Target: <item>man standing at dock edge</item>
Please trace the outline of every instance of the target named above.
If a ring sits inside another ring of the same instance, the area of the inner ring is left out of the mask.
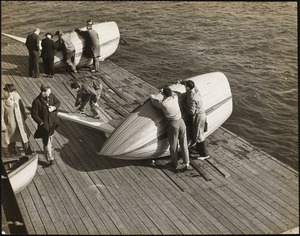
[[[34,32],[28,35],[25,43],[29,53],[29,77],[35,78],[39,78],[39,50],[40,52],[39,43],[39,38],[40,28],[37,27],[34,31]]]
[[[58,109],[61,103],[55,95],[51,93],[50,85],[46,84],[42,84],[40,88],[41,92],[33,101],[32,106],[31,115],[34,121],[38,124],[38,128],[34,134],[34,138],[42,138],[44,147],[44,154],[48,164],[54,164],[54,159],[52,143],[54,132],[56,128],[57,128],[59,124],[58,113]]]

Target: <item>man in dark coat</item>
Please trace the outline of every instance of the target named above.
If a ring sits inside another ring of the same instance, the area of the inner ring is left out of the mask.
[[[98,71],[99,67],[100,47],[99,37],[97,32],[96,31],[92,29],[93,22],[92,20],[88,20],[86,25],[87,31],[82,31],[78,29],[75,29],[75,31],[84,37],[86,41],[85,42],[85,53],[88,58],[92,58],[93,60],[93,66],[91,70],[91,72],[95,72]]]
[[[47,160],[48,164],[53,164],[54,160],[52,144],[53,135],[55,130],[59,124],[58,113],[58,109],[61,103],[51,91],[50,86],[44,83],[41,87],[41,92],[38,97],[35,98],[32,105],[31,115],[33,119],[38,125],[38,127],[34,135],[34,138],[42,138],[44,146],[44,154]]]
[[[53,78],[54,74],[54,52],[56,48],[54,41],[52,40],[52,36],[53,37],[51,33],[47,33],[45,34],[46,38],[42,40],[41,44],[42,48],[41,56],[43,59],[44,69],[47,76],[48,77]]]
[[[38,78],[39,76],[39,38],[40,28],[36,28],[33,33],[28,35],[25,43],[27,48],[29,52],[29,77],[34,77]]]

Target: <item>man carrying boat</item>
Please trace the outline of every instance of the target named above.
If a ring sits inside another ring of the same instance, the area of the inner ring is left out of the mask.
[[[162,110],[167,121],[167,130],[168,138],[170,146],[171,162],[173,168],[177,169],[178,161],[178,139],[182,151],[183,159],[185,165],[184,170],[190,169],[189,153],[188,152],[187,140],[186,127],[182,117],[181,111],[179,106],[177,94],[172,91],[169,87],[163,88],[162,95],[165,97],[161,100],[157,99],[154,95],[150,95],[150,99],[153,105],[158,108]]]
[[[101,83],[97,79],[93,79],[85,78],[82,81],[78,82],[74,82],[71,84],[71,88],[75,90],[77,92],[77,96],[75,104],[75,107],[79,106],[77,109],[78,112],[83,114],[84,112],[85,114],[84,108],[89,101],[91,110],[94,116],[94,118],[99,119],[100,117],[100,113],[99,111],[97,102],[100,98],[103,87]]]
[[[98,71],[99,67],[99,62],[98,58],[100,57],[100,49],[99,38],[98,33],[94,30],[92,28],[93,22],[92,20],[88,20],[86,25],[87,31],[82,31],[77,28],[78,29],[75,29],[76,32],[84,37],[86,41],[85,44],[85,51],[86,57],[94,59],[93,60],[93,66],[91,69],[91,71],[92,73]]]
[[[64,33],[60,30],[55,33],[55,36],[58,36],[58,40],[54,43],[57,45],[57,50],[63,52],[64,59],[68,65],[72,72],[77,72],[74,62],[75,58],[75,47],[72,42],[70,36],[71,36],[70,33]]]
[[[206,117],[205,111],[203,105],[202,98],[200,92],[192,80],[187,80],[189,81],[180,82],[185,85],[186,92],[184,102],[184,106],[187,113],[189,117],[188,120],[192,125],[192,142],[190,146],[190,152],[193,154],[197,154],[201,155],[196,159],[204,160],[210,157],[208,153],[207,147],[204,134],[205,129]]]

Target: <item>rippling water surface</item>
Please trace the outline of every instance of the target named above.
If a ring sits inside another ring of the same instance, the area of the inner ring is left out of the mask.
[[[71,1],[51,2],[47,1],[27,2],[9,2],[1,1],[2,13],[2,31],[11,34],[24,37],[33,30],[34,26],[39,26],[43,33],[50,32],[54,33],[59,29],[67,31],[84,26],[87,19],[92,18],[95,22],[114,21],[118,24],[122,36],[130,46],[121,45],[116,53],[110,57],[112,61],[156,87],[161,87],[174,81],[209,72],[220,71],[226,75],[230,83],[233,95],[234,106],[232,115],[224,125],[224,127],[275,157],[296,169],[298,168],[298,119],[297,16],[297,2],[291,2],[133,2],[109,2],[93,1],[89,2]],[[2,45],[12,41],[2,36]]]

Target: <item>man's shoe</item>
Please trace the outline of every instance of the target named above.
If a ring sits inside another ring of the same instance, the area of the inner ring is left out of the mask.
[[[91,73],[95,73],[96,71],[97,70],[93,69],[92,68]]]
[[[85,111],[81,109],[78,109],[77,112],[81,114],[85,114]]]
[[[190,148],[189,151],[190,154],[195,154],[195,155],[199,154],[198,151],[194,150],[196,149]]]
[[[54,160],[50,160],[49,163],[49,165],[53,165],[54,164]]]
[[[96,115],[92,118],[99,119],[100,119],[100,115],[98,115],[100,114]]]
[[[202,156],[198,157],[197,156],[197,160],[204,160],[209,158],[211,156],[207,155],[209,156],[201,157]]]

